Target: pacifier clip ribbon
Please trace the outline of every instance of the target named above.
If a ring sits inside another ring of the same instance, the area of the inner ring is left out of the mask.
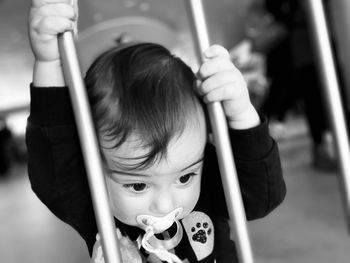
[[[182,212],[183,208],[178,208],[163,217],[157,217],[146,215],[141,215],[137,217],[137,221],[141,227],[146,231],[142,238],[141,242],[141,246],[149,253],[156,255],[159,259],[168,263],[182,263],[182,261],[174,254],[168,251],[176,247],[180,242],[182,238],[183,234],[183,230],[182,226],[178,220],[177,220]],[[171,227],[174,223],[175,222],[177,229],[175,234],[172,238],[164,240],[159,239],[154,235],[165,231]]]

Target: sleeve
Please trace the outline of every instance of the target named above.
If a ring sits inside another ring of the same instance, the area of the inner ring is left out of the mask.
[[[278,148],[276,143],[269,135],[267,121],[262,115],[262,122],[259,126],[246,130],[230,130],[229,132],[235,164],[244,206],[246,214],[248,220],[258,219],[267,215],[283,201],[286,193],[285,183],[283,178],[281,165]],[[215,215],[228,217],[225,199],[216,156],[215,149],[208,150],[209,162],[205,165],[211,174],[210,187],[214,189],[216,204],[221,204],[215,206]]]
[[[83,238],[86,242],[90,252],[91,253],[97,231],[95,219],[81,150],[67,88],[37,88],[31,87],[31,106],[30,115],[27,122],[26,136],[26,140],[28,151],[28,173],[32,188],[38,197],[49,209],[54,214],[60,219],[74,228]]]
[[[240,185],[247,217],[250,220],[260,218],[265,216],[278,206],[284,200],[286,193],[286,188],[283,176],[278,147],[276,142],[269,135],[267,119],[261,115],[262,124],[254,128],[246,130],[230,130],[230,137]]]

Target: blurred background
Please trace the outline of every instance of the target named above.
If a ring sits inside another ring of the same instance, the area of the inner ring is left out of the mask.
[[[287,188],[287,196],[283,204],[265,218],[249,223],[250,230],[256,262],[314,263],[325,262],[341,263],[348,262],[350,242],[342,204],[338,167],[326,107],[322,96],[320,80],[316,68],[314,49],[311,42],[305,7],[296,1],[241,0],[204,1],[212,43],[222,44],[230,50],[231,58],[243,73],[247,81],[252,101],[259,110],[269,117],[271,133],[279,145]],[[31,1],[11,0],[0,0],[0,263],[72,262],[77,263],[89,262],[89,256],[84,242],[76,232],[53,216],[31,190],[26,168],[25,128],[29,110],[29,86],[31,79],[33,60],[27,38],[27,15]],[[163,44],[181,57],[195,69],[196,65],[192,40],[183,0],[80,0],[79,36],[77,43],[84,72],[99,52],[122,41],[135,40],[153,41]],[[350,9],[347,0],[332,0],[330,7],[326,1],[332,43],[336,56],[340,85],[345,99],[347,94],[345,87],[347,82],[346,65],[348,53],[344,49],[348,37],[346,15]]]

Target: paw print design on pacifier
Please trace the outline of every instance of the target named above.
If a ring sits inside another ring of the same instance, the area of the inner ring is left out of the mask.
[[[184,227],[186,233],[191,246],[196,256],[198,261],[202,260],[208,256],[213,252],[214,244],[214,229],[213,224],[210,218],[205,213],[194,211],[191,213],[183,219],[182,218],[182,223]]]
[[[191,228],[191,232],[195,234],[192,235],[192,240],[196,242],[199,242],[203,244],[207,242],[208,238],[212,233],[213,231],[211,227],[209,227],[209,223],[207,222],[202,223],[198,222],[197,222],[196,226]]]

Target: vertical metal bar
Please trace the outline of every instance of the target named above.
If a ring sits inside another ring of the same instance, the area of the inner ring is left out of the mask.
[[[105,261],[109,263],[122,263],[121,256],[115,232],[115,227],[108,200],[108,196],[100,153],[91,114],[90,106],[88,102],[85,86],[78,61],[76,49],[72,32],[66,32],[58,36],[60,53],[62,61],[65,80],[68,86],[78,129],[84,159],[87,172],[91,195],[93,203],[97,224],[101,237],[104,256]]]
[[[334,136],[335,136],[335,143],[339,160],[339,163],[341,175],[341,185],[343,192],[343,197],[345,214],[347,221],[348,228],[350,231],[350,149],[349,138],[347,132],[346,121],[341,98],[339,86],[336,74],[335,65],[331,47],[329,34],[326,21],[324,8],[322,0],[307,0],[306,5],[309,16],[310,25],[313,32],[314,41],[317,53],[319,69],[321,74],[326,101],[328,105],[329,113]]]
[[[253,258],[252,251],[246,221],[246,217],[244,209],[235,166],[230,142],[228,132],[227,122],[221,103],[216,102],[209,104],[207,106],[215,143],[225,196],[230,217],[235,236],[237,240],[236,244],[239,258],[241,263],[253,263]],[[207,49],[210,45],[209,37],[202,2],[201,0],[185,0],[192,25],[195,39],[196,49],[199,61],[203,62],[203,51]]]
[[[332,34],[330,35],[334,36],[337,51],[335,55],[339,61],[340,71],[342,78],[342,84],[341,82],[343,98],[344,105],[344,109],[346,113],[350,113],[350,48],[349,50],[350,42],[350,30],[349,32],[350,18],[349,14],[350,12],[350,0],[333,0],[327,2],[329,17],[329,23]],[[348,124],[349,126],[349,119],[347,119]]]

